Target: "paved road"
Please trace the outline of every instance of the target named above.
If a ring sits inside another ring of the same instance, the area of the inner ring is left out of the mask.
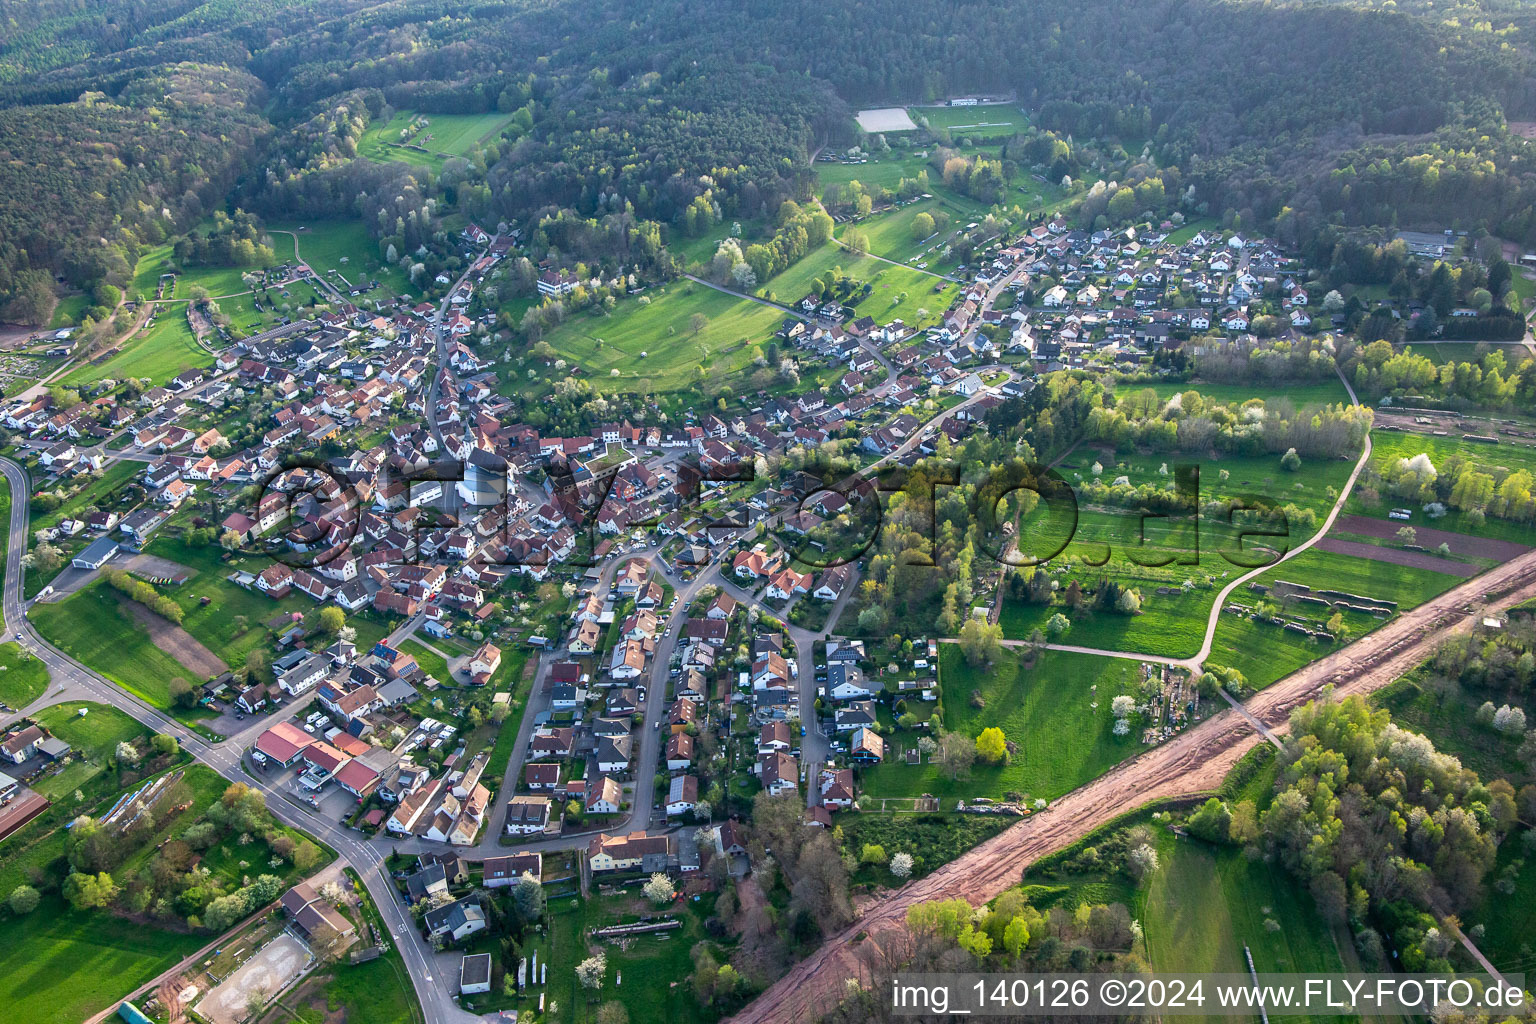
[[[262,790],[275,817],[322,840],[359,873],[401,951],[428,1024],[462,1024],[480,1019],[459,1009],[450,994],[451,984],[437,983],[431,951],[420,936],[385,869],[379,844],[369,844],[362,834],[340,826],[291,801],[283,791],[268,783],[258,771],[245,771],[241,752],[266,723],[260,715],[241,733],[216,745],[64,654],[35,632],[25,617],[20,559],[26,548],[29,485],[23,468],[8,459],[0,459],[0,469],[10,485],[12,496],[3,598],[4,627],[6,636],[22,635],[22,643],[43,661],[52,679],[44,699],[49,705],[63,699],[92,700],[117,707],[155,731],[175,736],[188,753],[226,778]]]

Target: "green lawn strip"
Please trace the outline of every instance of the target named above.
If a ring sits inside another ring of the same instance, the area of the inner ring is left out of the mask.
[[[927,252],[935,246],[940,246],[959,228],[963,228],[964,224],[947,205],[945,201],[935,198],[912,202],[898,208],[857,221],[855,226],[870,239],[870,253],[900,262],[907,262],[910,257],[922,252],[926,254],[922,260],[933,270],[940,262],[940,252]],[[913,233],[913,222],[920,213],[932,214],[941,209],[950,215],[951,223],[948,230],[917,238]]]
[[[1021,651],[1004,648],[992,669],[970,668],[957,645],[941,645],[940,678],[946,728],[973,737],[986,727],[997,726],[1020,748],[1008,765],[975,765],[968,779],[949,780],[939,764],[906,765],[902,751],[917,744],[917,733],[899,732],[889,737],[885,762],[862,770],[862,789],[876,797],[913,797],[927,792],[946,800],[978,796],[1001,798],[1009,791],[1018,791],[1032,798],[1053,799],[1080,786],[1143,748],[1135,737],[1112,737],[1111,699],[1122,692],[1134,692],[1137,681],[1137,662],[1061,652],[1045,652],[1036,666],[1025,669]],[[980,709],[970,704],[976,689],[986,704]]]
[[[493,690],[510,692],[510,711],[500,726],[490,753],[484,776],[501,783],[516,747],[517,738],[537,676],[538,661],[524,648],[504,653],[502,664],[493,680]]]
[[[460,114],[416,113],[406,111],[397,113],[389,122],[369,126],[358,145],[358,155],[380,162],[399,162],[422,166],[440,166],[444,161],[440,155],[463,156],[485,137],[490,136],[511,119],[507,113]],[[431,151],[427,153],[388,143],[401,143],[401,133],[411,122],[414,117],[423,117],[430,123],[409,141]]]
[[[610,316],[595,316],[590,312],[576,313],[544,337],[557,353],[588,371],[596,388],[630,390],[646,379],[658,391],[692,390],[695,386],[695,369],[703,367],[707,379],[719,381],[749,368],[764,342],[789,314],[745,298],[727,294],[693,282],[684,281],[647,291],[648,304],[635,299],[622,301]],[[695,331],[692,319],[698,313],[706,318],[701,330]]]
[[[425,673],[443,684],[452,685],[454,681],[450,673],[447,661],[435,652],[412,640],[405,640],[398,646],[401,652],[411,654]]]
[[[15,641],[0,642],[0,700],[13,708],[20,709],[33,702],[44,693],[49,682],[49,673],[41,661],[30,654],[23,652]]]
[[[118,593],[99,580],[61,602],[32,606],[31,621],[43,636],[60,649],[159,709],[170,708],[168,681],[177,675],[194,684],[204,681],[196,674],[153,645],[149,636],[120,604]]]

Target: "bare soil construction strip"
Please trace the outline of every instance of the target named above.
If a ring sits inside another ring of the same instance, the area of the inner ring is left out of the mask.
[[[865,956],[878,957],[887,945],[898,957],[907,908],[918,902],[959,896],[979,906],[1019,882],[1024,868],[1126,812],[1154,800],[1195,796],[1215,789],[1240,756],[1261,739],[1251,724],[1236,712],[1228,709],[1063,797],[1051,809],[1011,827],[934,872],[869,905],[855,922],[835,935],[730,1020],[735,1024],[816,1021],[843,997],[845,978],[868,978]],[[1244,702],[1250,714],[1278,734],[1286,731],[1291,710],[1316,697],[1323,686],[1334,686],[1337,697],[1368,693],[1387,685],[1429,656],[1446,635],[1468,629],[1483,616],[1536,596],[1536,553],[1527,553],[1404,614],[1358,641],[1290,675]]]
[[[1401,566],[1417,568],[1465,578],[1473,576],[1480,570],[1479,566],[1424,552],[1411,551],[1374,545],[1364,542],[1344,540],[1326,536],[1315,545],[1318,550]]]

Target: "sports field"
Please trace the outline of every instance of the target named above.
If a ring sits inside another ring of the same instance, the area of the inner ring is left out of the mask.
[[[1008,136],[1024,129],[1029,123],[1027,116],[1014,104],[989,104],[987,105],[961,106],[912,107],[908,109],[914,119],[924,119],[931,129],[948,129],[952,134],[974,136]]]

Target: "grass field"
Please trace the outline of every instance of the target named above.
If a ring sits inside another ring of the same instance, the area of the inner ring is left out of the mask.
[[[607,318],[578,313],[545,337],[557,353],[589,371],[594,386],[603,390],[634,390],[640,381],[647,380],[659,392],[691,390],[696,386],[693,370],[703,366],[708,380],[719,383],[751,365],[760,348],[789,314],[744,298],[738,298],[695,283],[685,281],[649,291],[649,305],[626,299]],[[702,314],[708,321],[696,334],[689,321],[696,314]]]
[[[1110,702],[1116,694],[1133,691],[1138,678],[1136,662],[1067,653],[1045,652],[1036,667],[1025,669],[1020,651],[1004,648],[992,669],[971,669],[957,645],[945,644],[940,651],[940,681],[947,728],[974,737],[985,727],[998,726],[1019,748],[1008,765],[975,765],[969,779],[949,780],[939,764],[906,765],[901,751],[916,745],[917,733],[898,732],[888,739],[886,762],[863,770],[862,788],[875,797],[908,797],[928,793],[946,799],[985,795],[999,799],[1010,789],[1052,800],[1105,772],[1115,764],[1143,748],[1134,738],[1111,736]],[[972,707],[972,690],[979,690],[986,706]]]
[[[287,259],[291,255],[292,235],[276,232],[291,232],[298,236],[299,256],[318,274],[340,287],[342,282],[329,272],[333,270],[348,282],[358,284],[377,279],[382,289],[392,294],[413,294],[406,271],[384,262],[379,246],[359,219],[337,219],[300,222],[270,222],[265,226],[273,233],[272,244],[280,259]]]
[[[419,166],[440,167],[444,156],[463,156],[485,137],[491,136],[509,120],[509,115],[498,112],[479,114],[421,114],[406,111],[397,113],[388,123],[372,125],[365,132],[358,145],[359,155],[378,162],[401,162]],[[409,141],[431,151],[426,153],[392,144],[401,142],[401,132],[407,128],[413,118],[426,118],[430,123]]]
[[[1198,391],[1206,400],[1222,403],[1240,404],[1255,397],[1271,400],[1282,397],[1291,401],[1298,410],[1330,404],[1348,404],[1348,393],[1336,376],[1319,382],[1303,384],[1287,383],[1282,392],[1256,393],[1254,387],[1206,382],[1173,382],[1167,381],[1145,382],[1125,382],[1117,385],[1117,393],[1122,397],[1134,394],[1144,388],[1149,388],[1165,400],[1189,390]]]
[[[52,733],[93,758],[111,758],[119,742],[136,741],[148,735],[149,730],[135,719],[115,707],[94,702],[72,701],[52,705],[33,716]],[[88,711],[84,717],[78,713],[82,710]]]
[[[417,642],[410,640],[401,642],[399,649],[403,652],[412,655],[425,673],[443,683],[450,683],[452,679],[446,660]]]
[[[50,800],[70,800],[76,791],[84,791],[90,782],[108,770],[119,743],[131,743],[143,752],[152,733],[133,718],[113,706],[77,700],[47,707],[34,716],[43,726],[82,755],[62,771],[41,779],[34,788]]]
[[[920,201],[858,221],[856,227],[869,237],[871,253],[905,264],[910,258],[921,254],[921,262],[926,262],[930,271],[948,272],[955,264],[955,259],[942,257],[943,246],[968,222],[969,211],[958,210],[946,199],[935,198]],[[942,211],[950,213],[951,223],[948,229],[922,239],[913,237],[913,222],[918,214]],[[851,225],[840,225],[838,231],[840,237]]]
[[[206,936],[167,930],[99,911],[74,911],[55,889],[45,889],[39,907],[28,916],[8,916],[8,941],[0,944],[0,995],[15,1019],[55,1024],[67,1024],[87,1018],[207,943]],[[109,758],[119,740],[141,740],[144,728],[113,707],[75,702],[52,707],[37,716],[46,727],[94,758]],[[64,837],[61,829],[37,837],[24,832],[30,843],[19,854],[8,841],[7,855],[0,864],[0,888],[7,892],[37,870],[56,877],[66,871]],[[193,811],[167,821],[167,831],[182,827],[222,791],[223,783],[211,770],[194,765],[187,773],[196,795]],[[74,714],[81,706],[91,710],[84,719]],[[162,836],[149,839],[148,855]],[[93,799],[112,796],[92,789]]]
[[[92,305],[91,296],[82,293],[65,296],[59,300],[49,325],[50,329],[56,329],[78,325],[84,312]]]
[[[221,562],[222,549],[216,546],[194,547],[168,535],[152,540],[147,549],[150,554],[171,560],[194,571],[195,575],[184,586],[158,588],[163,594],[172,598],[184,611],[182,627],[232,667],[242,665],[248,652],[255,647],[267,645],[274,635],[264,624],[281,613],[307,612],[316,606],[310,599],[294,593],[277,602],[258,592],[239,587],[224,578],[239,567],[258,572],[268,563],[259,558],[238,556],[229,563]],[[210,598],[208,605],[201,604],[204,597]]]
[[[180,676],[196,686],[203,679],[154,646],[148,634],[134,622],[129,613],[120,606],[117,593],[100,580],[61,602],[35,605],[31,612],[32,623],[51,643],[150,704],[166,710],[169,706],[168,680]]]
[[[75,366],[60,382],[66,386],[82,385],[106,378],[121,380],[128,378],[148,378],[156,384],[162,384],[183,370],[211,365],[214,357],[197,342],[187,321],[185,305],[180,304],[159,307],[154,325],[146,328],[125,343],[121,351],[100,363],[86,363]]]
[[[1259,972],[1335,972],[1345,970],[1325,924],[1318,918],[1309,895],[1278,867],[1247,859],[1237,848],[1217,847],[1163,833],[1157,843],[1160,865],[1147,888],[1141,913],[1149,960],[1154,969],[1246,973],[1245,944],[1251,951]],[[1277,930],[1266,927],[1265,921],[1275,921]]]
[[[909,107],[909,112],[915,122],[920,117],[926,120],[931,129],[947,128],[952,134],[972,137],[993,136],[1008,136],[1026,128],[1030,120],[1019,108],[1010,104],[959,106]]]
[[[16,709],[24,708],[42,695],[46,689],[49,681],[48,671],[41,661],[29,654],[25,654],[16,642],[8,641],[0,645],[0,701]]]
[[[1500,847],[1496,862],[1488,877],[1491,883],[1514,867],[1514,892],[1499,892],[1492,883],[1485,888],[1486,894],[1480,906],[1465,916],[1464,927],[1482,925],[1486,932],[1477,944],[1494,965],[1504,971],[1529,972],[1536,963],[1536,869],[1519,838],[1511,835]]]
[[[1453,457],[1460,457],[1498,480],[1508,471],[1523,470],[1536,474],[1536,448],[1510,443],[1494,445],[1465,441],[1457,437],[1441,437],[1392,431],[1372,431],[1371,468],[1382,473],[1402,458],[1413,458],[1423,452],[1439,470]],[[1392,508],[1401,505],[1413,509],[1412,524],[1474,536],[1509,540],[1527,544],[1536,544],[1536,528],[1528,524],[1488,516],[1480,527],[1468,523],[1463,512],[1452,510],[1439,519],[1431,521],[1416,503],[1403,501],[1383,490],[1380,502],[1373,507],[1352,496],[1346,511],[1385,520]]]
[[[958,286],[933,275],[913,268],[893,265],[829,242],[768,282],[765,293],[781,302],[796,303],[808,292],[814,278],[829,281],[834,272],[873,285],[869,296],[856,303],[859,315],[871,315],[880,324],[899,318],[909,325],[922,326],[936,324],[959,290]]]
[[[46,1024],[73,1024],[116,1002],[124,992],[145,983],[206,943],[206,936],[162,930],[97,911],[75,911],[55,892],[48,892],[33,913],[7,921],[7,941],[0,944],[0,996],[13,1019]]]
[[[1372,703],[1391,711],[1393,722],[1431,738],[1437,750],[1454,755],[1486,781],[1498,777],[1508,778],[1517,789],[1531,779],[1517,755],[1522,737],[1504,734],[1476,723],[1475,712],[1484,701],[1490,700],[1499,705],[1507,703],[1525,707],[1528,717],[1536,718],[1536,700],[1523,699],[1517,693],[1502,693],[1466,688],[1457,680],[1440,678],[1422,667],[1373,695]]]
[[[1407,611],[1462,581],[1457,576],[1311,549],[1257,578],[1255,582],[1271,584],[1277,580],[1303,584],[1312,588],[1339,590],[1381,600],[1397,601],[1400,611]],[[1266,686],[1334,648],[1266,624],[1224,613],[1219,619],[1209,661],[1241,670],[1253,686]],[[1346,618],[1349,639],[1357,639],[1383,621],[1368,615],[1350,613]],[[1260,596],[1244,589],[1233,593],[1232,600],[1252,606]],[[1325,620],[1329,613],[1309,610],[1305,614]]]

